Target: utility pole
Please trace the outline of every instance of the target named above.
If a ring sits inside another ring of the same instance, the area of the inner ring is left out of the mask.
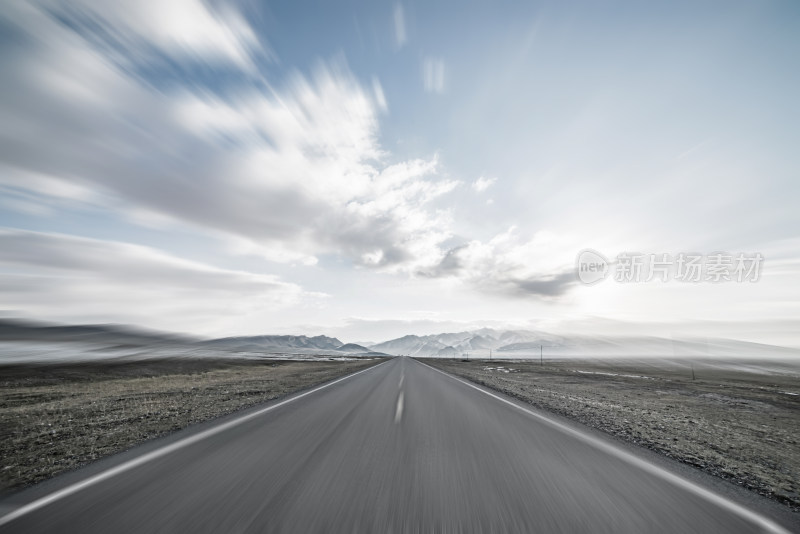
[[[489,357],[490,355],[490,361],[492,358],[492,349],[490,349],[490,353]]]
[[[544,346],[540,345],[540,366],[543,366],[543,347]]]

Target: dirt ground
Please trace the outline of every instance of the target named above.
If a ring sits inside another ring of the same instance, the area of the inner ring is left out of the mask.
[[[175,430],[297,391],[378,363],[380,359],[349,361],[164,360],[140,362],[92,364],[1,366],[0,371],[0,493],[5,494]]]
[[[484,360],[472,361],[425,359],[425,363],[518,398],[538,407],[570,418],[635,444],[643,446],[784,503],[796,512],[800,511],[800,382],[797,375],[716,368],[699,364],[691,372],[689,366],[660,366],[634,362],[545,362]]]

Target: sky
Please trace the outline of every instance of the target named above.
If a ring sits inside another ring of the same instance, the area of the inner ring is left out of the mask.
[[[539,329],[562,333],[724,337],[800,347],[800,128],[800,6],[794,0],[517,2],[225,2],[137,0],[7,0],[0,11],[0,315],[69,323],[122,323],[207,336],[283,333],[332,334],[349,341],[380,341],[393,337],[482,327]],[[576,273],[578,254],[589,248],[619,268],[619,254],[695,255],[761,256],[756,279],[688,282],[671,279],[583,283]]]

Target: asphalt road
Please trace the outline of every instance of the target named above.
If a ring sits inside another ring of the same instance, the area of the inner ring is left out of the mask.
[[[52,486],[56,493],[18,509],[23,503],[5,504],[6,517],[0,517],[0,532],[220,532],[632,532],[636,533],[675,532],[721,533],[770,531],[771,522],[616,446],[610,441],[566,426],[505,397],[488,393],[408,358],[397,358],[329,385],[249,413],[246,420],[230,419],[201,433],[186,433],[182,438],[80,479],[80,471],[65,487]]]

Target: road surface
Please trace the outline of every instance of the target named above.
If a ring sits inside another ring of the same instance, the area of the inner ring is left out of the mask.
[[[52,492],[28,502],[3,502],[0,532],[220,532],[599,532],[620,533],[689,532],[714,533],[782,531],[772,522],[624,450],[610,440],[569,427],[501,395],[491,393],[408,358],[398,358],[300,395],[271,404],[198,432],[184,432],[173,441],[81,478],[78,472],[63,488],[54,483]]]

